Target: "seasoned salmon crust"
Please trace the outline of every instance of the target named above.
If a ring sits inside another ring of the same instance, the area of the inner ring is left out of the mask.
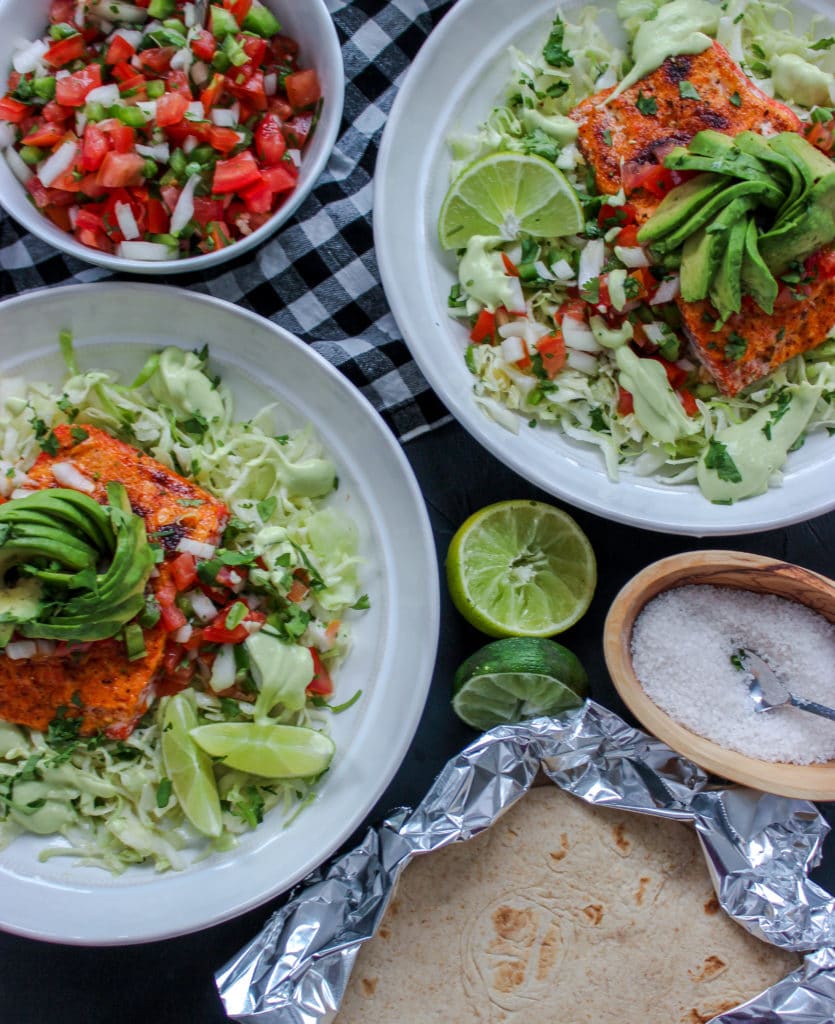
[[[77,645],[59,645],[52,654],[14,660],[0,655],[0,719],[43,731],[63,708],[69,717],[82,717],[81,735],[102,731],[111,738],[122,738],[130,733],[155,698],[166,649],[166,630],[159,624],[144,630],[145,656],[130,661],[122,641],[115,638]],[[55,426],[53,433],[58,445],[56,453],[41,452],[28,474],[30,486],[40,489],[63,486],[55,476],[55,467],[67,463],[91,482],[90,496],[101,503],[107,501],[106,484],[115,480],[124,484],[133,512],[144,519],[149,540],[160,544],[168,552],[173,552],[183,538],[215,545],[220,539],[229,516],[225,504],[148,455],[86,423],[79,431],[66,425]],[[155,593],[169,582],[170,575],[164,562],[149,585]]]

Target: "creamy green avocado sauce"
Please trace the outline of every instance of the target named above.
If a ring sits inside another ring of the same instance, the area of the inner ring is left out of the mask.
[[[512,310],[515,306],[512,279],[507,275],[500,252],[494,251],[505,242],[501,237],[483,236],[476,235],[470,238],[459,266],[459,277],[469,296],[479,302],[493,313],[500,305]]]
[[[777,54],[771,61],[772,79],[775,92],[786,101],[807,107],[822,106],[829,106],[835,99],[832,91],[835,84],[835,76],[812,64],[796,53]]]
[[[223,418],[225,409],[222,398],[203,370],[203,363],[196,353],[169,346],[159,355],[158,373],[153,376],[150,383],[152,392],[161,403],[191,414],[199,413],[209,421]]]
[[[608,102],[660,67],[668,57],[682,55],[694,55],[704,52],[712,45],[712,37],[716,35],[722,11],[719,7],[704,0],[674,0],[661,8],[655,18],[642,24],[636,34],[632,49],[634,66],[604,102]]]

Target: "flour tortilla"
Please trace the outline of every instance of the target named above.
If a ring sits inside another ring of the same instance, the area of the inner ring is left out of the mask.
[[[531,791],[482,836],[418,858],[408,866],[376,937],[362,947],[336,1024],[555,1024],[621,1024],[625,1021],[659,1024],[700,1024],[756,995],[798,966],[800,960],[749,935],[719,908],[694,831],[687,825],[588,805],[551,784]]]

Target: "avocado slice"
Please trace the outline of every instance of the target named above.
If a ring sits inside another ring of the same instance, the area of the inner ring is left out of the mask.
[[[759,160],[770,168],[786,195],[786,202],[793,202],[802,194],[804,187],[804,179],[794,162],[772,148],[764,137],[752,131],[744,131],[735,136],[734,143],[740,151]]]
[[[683,222],[690,218],[703,204],[726,188],[728,182],[719,175],[701,174],[678,186],[666,195],[653,214],[638,232],[638,242],[643,245],[654,243],[671,232]]]
[[[710,293],[711,301],[719,313],[722,321],[741,310],[742,291],[741,276],[744,255],[748,221],[745,217],[739,216],[733,223],[726,234],[726,244],[720,265],[714,278]]]
[[[664,161],[665,167],[672,170],[717,173],[733,179],[766,181],[770,184],[775,183],[774,176],[764,164],[755,158],[731,149],[726,156],[714,158],[692,154],[683,147],[677,147],[668,154]]]
[[[768,144],[774,151],[790,160],[800,171],[808,187],[832,173],[833,169],[833,162],[819,150],[811,144],[799,134],[794,132],[783,132],[768,139]]]
[[[747,223],[741,278],[743,291],[751,295],[760,308],[769,315],[773,313],[774,305],[779,289],[778,284],[759,252],[758,239],[759,233],[755,220],[751,217]]]
[[[709,292],[713,279],[721,261],[723,248],[723,236],[717,232],[708,233],[704,227],[688,237],[683,246],[681,264],[680,279],[681,297],[688,302],[695,302],[705,299]]]
[[[794,262],[801,261],[823,246],[835,240],[835,171],[813,185],[808,195],[808,201],[800,213],[790,221],[786,221],[782,226],[762,235],[759,242],[759,249],[763,259],[772,273],[777,277],[786,272]]]

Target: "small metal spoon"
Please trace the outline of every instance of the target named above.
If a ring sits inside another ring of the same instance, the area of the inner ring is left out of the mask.
[[[743,647],[738,647],[735,656],[739,664],[750,675],[749,694],[755,704],[757,713],[790,706],[824,717],[835,720],[835,709],[803,698],[791,693],[774,671],[758,654]]]

